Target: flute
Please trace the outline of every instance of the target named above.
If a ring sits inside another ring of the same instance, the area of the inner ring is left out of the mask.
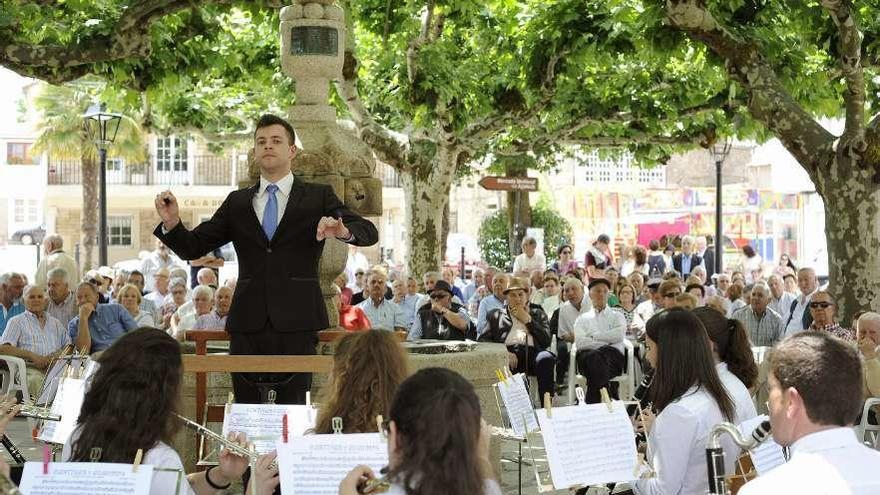
[[[200,435],[204,437],[215,441],[222,445],[231,452],[236,455],[250,460],[254,463],[259,456],[255,451],[252,451],[232,441],[231,441],[209,429],[179,414],[174,414],[187,426],[193,429]]]
[[[60,421],[62,416],[50,412],[50,408],[30,405],[19,405],[20,409],[16,416],[28,417],[36,419],[54,421]]]

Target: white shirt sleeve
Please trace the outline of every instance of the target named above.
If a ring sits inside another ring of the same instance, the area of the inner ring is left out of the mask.
[[[623,342],[627,326],[625,316],[621,313],[610,308],[606,308],[602,313],[602,319],[596,327],[592,336],[593,340],[606,344],[618,344]]]
[[[639,495],[664,495],[680,493],[686,479],[691,453],[691,449],[696,443],[699,424],[698,418],[685,408],[671,403],[657,417],[649,436],[649,458],[656,475],[652,478],[636,480],[632,483],[635,493]]]

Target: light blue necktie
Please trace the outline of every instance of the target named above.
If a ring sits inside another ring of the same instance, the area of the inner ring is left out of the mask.
[[[277,228],[278,218],[278,206],[276,194],[279,188],[274,184],[269,184],[266,189],[268,196],[268,200],[264,211],[264,215],[262,221],[262,227],[268,239],[271,240]]]

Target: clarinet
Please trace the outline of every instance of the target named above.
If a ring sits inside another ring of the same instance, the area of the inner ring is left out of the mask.
[[[14,443],[5,434],[0,437],[0,441],[12,458],[17,464],[24,464],[26,461],[26,459]]]
[[[729,434],[737,445],[744,450],[751,450],[770,437],[771,433],[771,426],[769,421],[764,421],[755,429],[749,437],[744,437],[735,424],[725,422],[715,425],[711,431],[706,449],[706,458],[708,471],[709,495],[730,495],[725,477],[724,452],[720,444],[720,437],[725,433]]]
[[[649,407],[649,403],[645,402],[646,397],[650,387],[653,377],[653,369],[643,375],[643,378],[633,393],[633,399],[639,403],[639,405],[628,406],[628,413],[631,415],[639,415],[639,408]],[[646,432],[638,432],[636,435],[636,439],[637,445],[646,442]]]

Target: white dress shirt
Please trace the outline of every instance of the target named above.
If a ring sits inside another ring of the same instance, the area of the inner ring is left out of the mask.
[[[785,337],[804,331],[803,322],[804,312],[808,311],[808,307],[812,297],[816,291],[807,295],[802,295],[797,298],[797,303],[794,309],[783,314],[783,320],[787,325],[785,331]]]
[[[524,252],[520,254],[514,259],[513,270],[514,275],[522,271],[530,273],[535,270],[539,270],[543,271],[546,270],[546,261],[544,255],[536,250],[535,254],[531,257],[528,257]]]
[[[565,302],[559,307],[558,330],[558,337],[561,339],[567,336],[574,336],[574,325],[579,316],[585,313],[591,309],[591,303],[587,297],[581,302],[580,309],[575,308],[570,302]]]
[[[785,324],[790,313],[792,303],[796,300],[796,296],[784,291],[782,295],[779,299],[775,299],[771,294],[769,305],[769,307],[778,313],[783,320],[783,324]]]
[[[611,345],[623,354],[624,350],[623,342],[627,326],[625,315],[607,306],[600,311],[591,309],[577,318],[574,325],[575,342],[578,350],[591,349],[598,349],[607,345]]]
[[[791,447],[792,455],[788,462],[749,482],[740,489],[739,495],[790,494],[843,495],[875,495],[880,493],[880,453],[859,443],[853,430],[845,427],[837,427],[810,434],[799,439]]]
[[[700,495],[708,492],[708,476],[705,449],[710,430],[717,424],[726,421],[713,397],[703,388],[692,387],[686,394],[676,401],[666,406],[656,418],[648,437],[648,457],[656,475],[652,478],[637,480],[630,483],[637,495]],[[725,455],[725,469],[727,473],[733,473],[733,468],[740,450],[728,436],[722,436],[721,442]],[[783,491],[777,493],[797,493]]]
[[[734,404],[736,413],[735,423],[739,424],[757,416],[756,407],[749,391],[738,377],[729,371],[727,363],[721,362],[716,365],[716,369],[719,377],[723,385]]]
[[[278,188],[275,194],[278,208],[277,215],[277,222],[280,225],[283,216],[287,205],[294,180],[292,173],[288,173],[285,177],[274,183]],[[263,220],[264,212],[269,199],[269,195],[266,191],[267,187],[272,183],[265,178],[261,176],[258,193],[253,196],[253,205],[256,216],[261,225]]]
[[[653,315],[661,309],[660,307],[655,305],[654,301],[649,297],[648,299],[638,304],[636,308],[636,313],[645,323],[653,317]]]

